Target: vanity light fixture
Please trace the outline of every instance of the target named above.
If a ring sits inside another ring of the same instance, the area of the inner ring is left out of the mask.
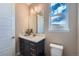
[[[28,3],[25,5],[29,6],[33,3]]]
[[[38,6],[33,6],[35,7],[31,8],[31,11],[30,9],[31,13],[36,14],[40,13],[41,9],[42,11],[42,6],[40,5],[36,5]]]

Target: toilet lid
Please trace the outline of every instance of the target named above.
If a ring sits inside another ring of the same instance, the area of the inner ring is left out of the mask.
[[[54,44],[50,43],[50,47],[59,48],[59,49],[63,49],[63,46],[62,45]]]

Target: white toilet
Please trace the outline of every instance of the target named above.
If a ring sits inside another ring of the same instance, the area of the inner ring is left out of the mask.
[[[54,44],[50,43],[50,50],[51,56],[62,56],[63,54],[63,46],[62,45]]]

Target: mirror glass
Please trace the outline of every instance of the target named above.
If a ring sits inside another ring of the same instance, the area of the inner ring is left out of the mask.
[[[33,9],[31,9],[30,18],[30,23],[31,25],[30,26],[33,30],[34,33],[39,33],[44,34],[44,26],[45,28],[44,23],[44,10],[42,8],[39,12],[37,12]],[[38,11],[38,9],[36,10]]]
[[[36,24],[37,28],[36,26],[37,32],[38,33],[44,33],[44,15],[43,14],[40,14],[36,15],[37,19],[37,24],[36,22],[37,26]]]

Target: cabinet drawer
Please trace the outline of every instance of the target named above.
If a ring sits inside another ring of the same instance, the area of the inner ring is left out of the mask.
[[[35,54],[36,54],[36,51],[30,51],[30,53]]]
[[[36,49],[31,47],[30,49],[31,51],[35,51]]]
[[[30,43],[31,46],[35,46],[35,43],[31,42]]]
[[[32,56],[36,56],[36,50],[35,49],[31,49],[30,52],[31,57]]]
[[[36,44],[32,42],[30,42],[30,47],[32,48],[36,48]]]
[[[31,52],[31,56],[36,56],[36,54],[32,53]]]
[[[34,47],[30,47],[30,54],[31,56],[35,56],[36,54],[36,49]]]

